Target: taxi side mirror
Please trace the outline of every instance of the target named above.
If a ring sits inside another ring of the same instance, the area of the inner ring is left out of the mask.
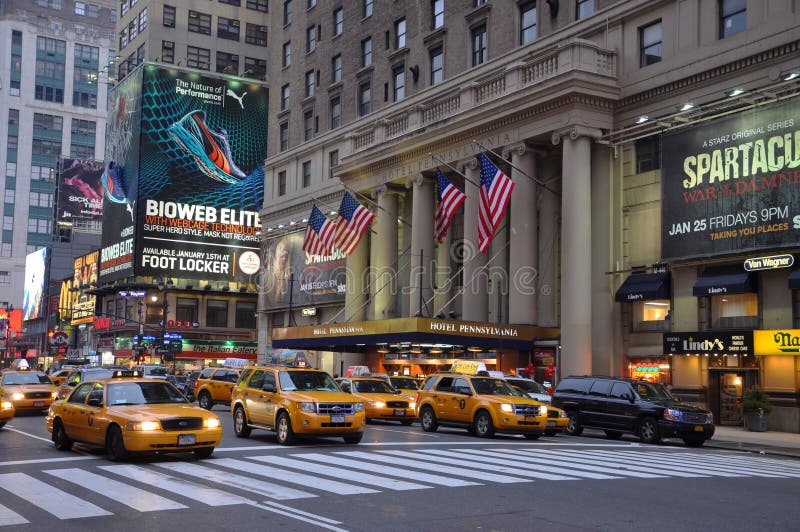
[[[274,383],[264,383],[262,387],[262,391],[269,392],[275,392],[276,388]]]
[[[87,400],[87,405],[91,407],[102,407],[102,399],[100,398],[91,398]]]

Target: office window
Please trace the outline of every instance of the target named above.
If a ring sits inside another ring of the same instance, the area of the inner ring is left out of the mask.
[[[520,44],[523,45],[534,41],[537,37],[537,10],[535,2],[531,2],[520,6]]]
[[[246,23],[246,43],[267,47],[267,27],[249,23]]]
[[[176,19],[176,7],[168,5],[163,5],[163,26],[168,27],[174,28]]]
[[[341,101],[339,96],[330,99],[330,128],[335,129],[341,126]]]
[[[282,196],[286,194],[286,188],[287,180],[285,171],[278,172],[278,196]]]
[[[50,220],[33,218],[28,218],[28,233],[43,234],[51,234],[51,224]]]
[[[373,0],[363,0],[362,7],[362,17],[364,18],[372,16],[373,12]]]
[[[88,137],[94,139],[96,132],[96,122],[87,120],[72,118],[71,123],[71,135],[80,135]]]
[[[11,135],[9,134],[7,138],[7,150],[11,151],[15,151],[18,150],[18,136],[16,135]]]
[[[43,140],[34,138],[32,141],[32,154],[36,156],[55,157],[59,157],[61,154],[61,141],[55,141]]]
[[[307,0],[307,9],[311,9],[317,6],[317,0]]]
[[[430,80],[431,86],[441,82],[444,78],[443,61],[443,50],[441,46],[430,50]]]
[[[361,66],[364,67],[372,65],[372,41],[371,37],[365,39],[361,41]]]
[[[244,64],[244,75],[258,79],[266,79],[266,75],[267,63],[265,59],[261,59],[248,57],[245,57]]]
[[[30,192],[29,197],[29,205],[37,207],[52,207],[52,201],[53,197],[51,193],[37,192]]]
[[[10,126],[19,125],[19,110],[17,109],[10,108],[8,111],[8,125]]]
[[[3,219],[3,230],[5,230],[9,231],[13,230],[14,220],[13,216],[4,216]]]
[[[332,58],[331,63],[331,83],[336,83],[342,81],[342,58],[341,54],[337,54]]]
[[[178,297],[176,301],[176,308],[175,317],[177,321],[192,323],[198,322],[198,314],[199,300],[192,298],[184,298]]]
[[[6,174],[5,172],[6,177],[16,177],[17,164],[14,162],[7,161],[6,166]]]
[[[4,203],[8,204],[12,204],[15,203],[15,190],[11,189],[5,189],[4,194]]]
[[[224,300],[207,300],[206,326],[211,327],[227,327],[228,307],[228,301]]]
[[[3,243],[0,247],[0,256],[5,257],[12,257],[12,252],[11,243]],[[28,246],[28,249],[26,249],[26,253],[36,252],[36,248],[34,245],[32,250],[31,248],[32,246]]]
[[[405,96],[405,69],[403,64],[399,66],[394,68],[392,72],[393,86],[393,100],[396,101],[402,100]]]
[[[487,3],[488,0],[474,0],[474,7],[478,7]]]
[[[238,20],[221,17],[218,17],[217,32],[217,37],[223,39],[239,41],[240,35],[240,21]]]
[[[187,46],[187,67],[191,67],[206,70],[210,70],[210,51],[211,50],[192,46]]]
[[[61,116],[38,113],[34,113],[34,135],[36,135],[36,130],[53,131],[61,132],[63,128],[63,119]]]
[[[394,23],[395,37],[394,43],[396,49],[402,48],[406,46],[406,22],[405,18],[399,20]]]
[[[247,301],[237,301],[236,303],[235,328],[251,329],[256,329],[256,303]]]
[[[246,5],[247,8],[263,12],[268,12],[268,0],[247,0]]]
[[[237,6],[240,6],[241,4],[241,0],[219,0],[220,3]]]
[[[370,82],[366,82],[359,85],[358,92],[359,114],[361,116],[365,116],[371,112],[371,86]]]
[[[306,161],[302,163],[302,185],[304,189],[311,186],[311,161]]]
[[[306,30],[306,53],[310,53],[315,51],[316,47],[316,25],[311,25]]]
[[[310,141],[313,137],[313,110],[308,110],[304,112],[303,117],[304,137],[304,141]]]
[[[640,66],[643,67],[660,62],[662,58],[662,34],[661,21],[654,23],[639,29],[640,37]]]
[[[216,71],[219,73],[227,73],[235,75],[239,75],[239,55],[218,51],[216,54]]]
[[[282,67],[286,67],[290,66],[291,62],[291,42],[285,42],[282,46]]]
[[[282,122],[279,127],[279,133],[280,151],[286,151],[289,147],[289,135],[288,122]],[[285,183],[284,185],[284,194],[285,192]]]
[[[340,8],[335,9],[333,13],[333,34],[334,36],[342,34],[343,30],[343,7],[338,7]]]
[[[174,63],[174,53],[175,43],[172,41],[162,41],[161,61],[165,63],[172,64]]]
[[[306,98],[314,96],[315,92],[315,84],[316,78],[314,70],[310,70],[305,73],[305,91],[304,95]]]
[[[138,30],[140,34],[146,29],[147,25],[147,9],[148,8],[144,7],[138,16]]]
[[[655,170],[660,168],[660,136],[651,136],[636,140],[635,145],[636,165],[638,174],[639,173]]]
[[[339,155],[338,150],[332,150],[329,154],[329,178],[334,178],[334,173],[333,168],[339,164]]]
[[[288,109],[290,101],[290,84],[286,84],[281,87],[281,105],[280,107],[282,111]]]
[[[596,9],[596,0],[577,0],[576,7],[576,19],[581,19],[586,17],[594,13]]]
[[[719,37],[722,39],[746,30],[746,0],[720,0],[719,5],[719,12],[720,22]]]
[[[473,28],[471,32],[471,38],[472,66],[476,66],[485,62],[487,58],[487,31],[485,23]]]
[[[85,160],[94,159],[95,154],[95,150],[94,146],[89,146],[77,144],[71,144],[70,149],[70,157],[77,159],[83,159]]]
[[[99,18],[99,6],[95,4],[87,4],[86,9],[86,15],[91,18]],[[112,10],[111,13],[113,15],[116,13]]]
[[[284,0],[283,23],[284,27],[292,23],[292,0]]]
[[[436,29],[444,25],[444,0],[431,0],[432,29]]]
[[[76,15],[84,16],[85,14],[85,8],[86,6],[84,2],[75,2],[74,7],[74,11]]]
[[[188,16],[188,31],[207,35],[211,35],[211,15],[190,10]],[[132,35],[130,39],[134,39]]]
[[[39,166],[33,165],[31,168],[31,180],[52,181],[55,175],[55,168],[46,166]]]

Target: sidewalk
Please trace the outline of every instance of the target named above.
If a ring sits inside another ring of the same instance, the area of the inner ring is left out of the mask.
[[[800,434],[796,433],[776,432],[772,431],[762,432],[751,432],[742,427],[715,426],[715,434],[711,440],[707,440],[704,447],[743,451],[771,455],[779,455],[800,458]]]

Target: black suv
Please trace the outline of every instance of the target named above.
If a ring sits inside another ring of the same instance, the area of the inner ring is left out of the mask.
[[[606,377],[572,377],[563,378],[552,395],[552,405],[564,409],[569,417],[568,434],[580,435],[584,428],[603,429],[609,439],[617,439],[624,433],[634,433],[645,443],[658,443],[662,437],[680,437],[689,447],[699,447],[714,434],[713,415],[708,411],[682,403],[662,385],[645,381]]]

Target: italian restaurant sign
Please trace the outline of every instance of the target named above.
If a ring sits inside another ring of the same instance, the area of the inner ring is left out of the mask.
[[[751,250],[796,246],[800,241],[800,99],[794,98],[784,102],[738,113],[700,126],[663,135],[662,148],[662,168],[662,259],[669,260],[734,253]]]

